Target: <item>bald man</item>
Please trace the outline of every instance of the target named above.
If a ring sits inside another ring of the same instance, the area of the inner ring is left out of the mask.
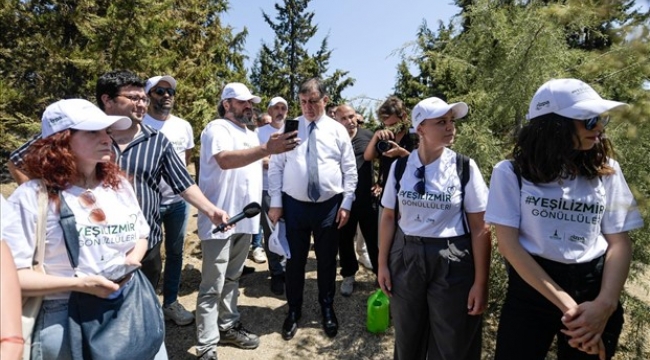
[[[350,105],[339,105],[336,110],[335,115],[336,120],[344,126],[350,136],[356,159],[358,177],[358,181],[355,193],[355,200],[352,206],[348,222],[341,230],[341,236],[339,244],[339,254],[341,269],[340,275],[344,278],[340,289],[342,296],[350,296],[354,288],[355,275],[359,268],[355,252],[354,241],[358,224],[365,240],[373,271],[376,275],[378,252],[378,217],[376,208],[373,200],[372,189],[374,174],[372,161],[365,161],[363,154],[373,135],[371,131],[358,127],[356,111]]]

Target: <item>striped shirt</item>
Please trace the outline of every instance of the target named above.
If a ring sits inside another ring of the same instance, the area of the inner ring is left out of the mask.
[[[141,130],[122,152],[116,143],[112,143],[116,156],[116,160],[133,186],[142,211],[151,228],[149,239],[149,249],[162,240],[161,218],[160,214],[161,190],[159,185],[161,178],[167,182],[175,193],[180,194],[195,183],[183,163],[174,150],[173,146],[165,136],[149,126],[141,124]],[[12,153],[10,159],[16,167],[20,167],[23,163],[22,159],[30,145],[42,137],[37,135]]]

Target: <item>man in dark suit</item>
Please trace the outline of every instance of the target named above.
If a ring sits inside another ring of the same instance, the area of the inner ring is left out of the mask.
[[[357,183],[356,163],[350,138],[345,128],[324,113],[329,99],[321,80],[314,78],[302,84],[298,94],[303,115],[298,118],[299,123],[298,136],[302,143],[293,151],[272,156],[269,169],[269,193],[271,197],[270,220],[275,223],[284,216],[291,257],[286,263],[286,293],[289,309],[282,328],[282,336],[286,341],[294,337],[301,314],[305,276],[305,267],[310,246],[310,236],[314,237],[314,248],[317,258],[318,300],[321,307],[324,331],[330,338],[337,335],[338,325],[333,306],[336,272],[336,259],[341,228],[347,223]]]

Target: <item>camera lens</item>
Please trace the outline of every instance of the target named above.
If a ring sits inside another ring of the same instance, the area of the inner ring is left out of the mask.
[[[381,140],[376,143],[376,149],[380,154],[391,149],[392,148],[392,144],[389,141],[385,140]]]

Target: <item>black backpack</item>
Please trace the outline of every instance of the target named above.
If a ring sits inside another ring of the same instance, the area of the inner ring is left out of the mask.
[[[461,208],[460,206],[463,222],[463,228],[466,234],[470,233],[464,208],[465,187],[469,181],[470,173],[470,158],[462,154],[456,153],[456,163],[457,175],[461,182]],[[395,169],[394,173],[395,177],[395,181],[396,197],[400,189],[400,182],[406,167],[408,156],[400,158],[396,161]],[[395,212],[395,221],[397,225],[398,211],[399,201],[396,201]]]

